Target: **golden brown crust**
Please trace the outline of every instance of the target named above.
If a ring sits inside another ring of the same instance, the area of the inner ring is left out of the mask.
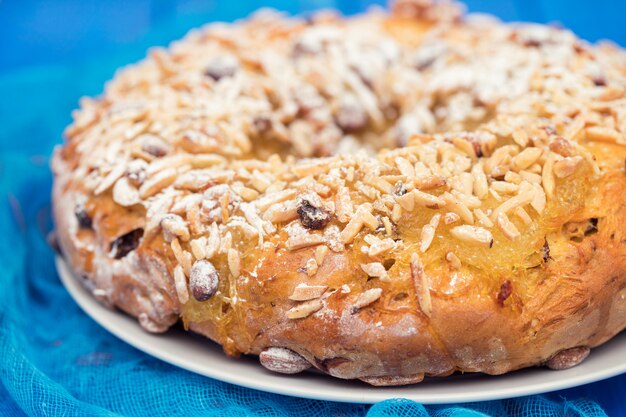
[[[491,22],[460,22],[453,8],[420,4],[399,5],[395,17],[373,13],[350,21],[320,14],[309,27],[300,21],[265,16],[229,27],[212,27],[118,75],[100,101],[85,101],[68,132],[68,144],[55,152],[53,204],[60,246],[72,267],[99,300],[137,317],[146,331],[161,332],[182,318],[188,328],[221,343],[228,354],[262,354],[267,367],[282,370],[306,369],[303,359],[332,376],[380,385],[414,384],[426,376],[445,376],[457,371],[499,374],[548,362],[558,368],[584,357],[580,353],[605,342],[626,327],[626,139],[624,54],[613,46],[589,47],[567,33],[539,26],[513,27]],[[281,56],[259,54],[250,42],[256,37],[271,43]],[[334,156],[357,143],[375,153]],[[370,63],[363,68],[341,67],[351,54]],[[326,65],[336,66],[332,77],[318,71]],[[508,91],[494,90],[500,76]],[[200,56],[217,58],[199,64]],[[470,46],[476,54],[462,54]]]

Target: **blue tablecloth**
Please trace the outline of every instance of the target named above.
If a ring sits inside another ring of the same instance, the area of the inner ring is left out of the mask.
[[[44,238],[51,228],[49,155],[53,146],[61,141],[61,134],[80,95],[97,94],[116,67],[139,58],[147,45],[161,44],[182,34],[186,28],[210,20],[213,15],[193,12],[199,3],[210,4],[221,18],[240,16],[257,5],[249,1],[244,4],[201,2],[191,0],[162,2],[158,14],[149,0],[135,1],[129,10],[150,10],[147,26],[155,19],[160,21],[159,29],[147,29],[132,39],[108,38],[65,50],[54,43],[45,48],[50,39],[32,40],[33,36],[60,36],[66,27],[75,31],[72,12],[90,5],[106,18],[89,20],[101,31],[86,28],[82,36],[93,37],[107,30],[97,25],[107,23],[106,15],[115,8],[122,18],[119,33],[137,32],[137,27],[123,27],[135,23],[125,15],[121,1],[108,2],[61,0],[57,2],[0,2],[0,180],[0,416],[74,416],[245,415],[264,416],[374,416],[415,415],[458,416],[509,415],[626,416],[626,375],[586,386],[542,396],[475,404],[426,407],[406,400],[392,400],[369,406],[305,400],[263,393],[226,384],[184,371],[147,356],[107,333],[81,311],[63,288],[55,271],[52,253]],[[509,19],[534,17],[522,14],[549,2],[530,1],[521,9],[515,2],[475,1],[483,9],[493,8]],[[343,10],[352,11],[363,9],[363,2],[345,2]],[[21,19],[27,19],[33,16],[51,27],[43,29],[32,22],[15,23]],[[306,7],[333,6],[333,2],[312,0]],[[292,11],[301,10],[302,4],[279,4]],[[50,21],[42,20],[41,12],[57,18]],[[17,35],[17,42],[11,44],[6,38]],[[551,10],[557,2],[551,2],[543,11]],[[563,14],[572,16],[571,5]],[[33,30],[27,35],[19,30]],[[587,33],[589,39],[599,34]],[[7,19],[7,9],[13,19]],[[103,48],[90,51],[96,45]]]

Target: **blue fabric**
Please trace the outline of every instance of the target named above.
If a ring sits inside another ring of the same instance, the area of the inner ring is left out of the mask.
[[[33,57],[29,66],[23,61],[1,62],[13,48],[2,49],[0,61],[0,416],[168,416],[181,415],[204,416],[391,416],[402,415],[425,416],[621,416],[626,416],[626,375],[590,385],[543,396],[463,405],[426,406],[400,399],[387,401],[371,406],[304,400],[249,390],[199,376],[166,364],[133,348],[106,332],[81,311],[63,288],[55,271],[52,253],[44,238],[51,227],[49,158],[53,145],[60,142],[63,128],[70,122],[70,112],[81,95],[99,93],[103,83],[119,65],[138,59],[146,45],[159,44],[181,35],[185,28],[211,19],[206,16],[194,16],[180,22],[165,19],[159,28],[108,53],[93,55],[90,59]],[[6,42],[8,28],[2,24],[7,6],[15,14],[26,13],[14,1],[0,2],[0,42]],[[514,2],[499,2],[503,14],[515,11]],[[78,1],[65,0],[57,2],[71,9]],[[361,2],[347,3],[352,9],[362,8]],[[310,4],[326,6],[333,2],[317,1]],[[198,3],[188,0],[177,3],[189,6]],[[222,6],[234,14],[236,6]],[[246,11],[256,5],[246,1]]]

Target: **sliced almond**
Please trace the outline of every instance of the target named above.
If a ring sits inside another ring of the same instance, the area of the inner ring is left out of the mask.
[[[485,174],[482,161],[480,161],[472,167],[471,172],[473,179],[473,192],[478,198],[483,199],[487,196],[489,187],[488,186],[487,178]]]
[[[328,246],[322,245],[321,245],[316,248],[315,253],[315,259],[318,266],[322,266],[325,258],[329,250]]]
[[[106,191],[124,174],[126,169],[124,163],[118,163],[102,180],[98,186],[94,191],[94,195],[98,195]]]
[[[521,207],[532,202],[535,196],[532,191],[524,191],[517,195],[512,197],[505,201],[499,206],[495,209],[491,215],[491,219],[495,221],[500,213],[506,214],[511,211],[518,207]]]
[[[373,303],[378,300],[381,296],[382,292],[382,288],[372,288],[365,291],[358,296],[356,300],[352,306],[353,311],[355,312]]]
[[[187,286],[187,280],[183,269],[181,265],[176,265],[173,272],[173,276],[175,285],[175,289],[177,294],[178,299],[181,304],[186,304],[189,299],[189,292]]]
[[[364,240],[370,245],[368,249],[368,256],[373,257],[378,256],[389,252],[395,248],[396,244],[394,240],[390,238],[380,239],[374,235],[370,235],[372,234],[366,236]]]
[[[415,196],[411,193],[408,192],[401,196],[396,196],[395,200],[398,204],[403,209],[409,212],[413,211],[413,210],[415,206]],[[393,215],[392,213],[392,217],[393,219]]]
[[[558,178],[565,178],[570,176],[576,172],[584,158],[580,156],[575,156],[573,157],[567,157],[561,160],[555,162],[553,167],[554,175]]]
[[[420,250],[422,253],[426,252],[432,243],[438,225],[441,217],[438,213],[433,216],[428,224],[424,225],[421,232],[420,241]]]
[[[486,229],[482,227],[473,226],[469,225],[464,225],[460,226],[457,226],[451,229],[450,232],[453,237],[462,241],[470,243],[477,244],[481,246],[490,248],[493,244],[493,235]]]
[[[240,274],[240,269],[241,265],[240,264],[241,262],[239,252],[235,249],[232,248],[228,250],[227,257],[228,264],[229,270],[231,274],[234,278],[238,278]]]
[[[200,237],[202,238],[194,239],[189,242],[192,254],[193,254],[196,259],[203,259],[206,257],[206,253],[205,249],[207,244],[207,238],[205,237]]]
[[[298,319],[307,317],[312,314],[318,311],[323,307],[323,303],[321,299],[314,299],[302,303],[297,306],[292,308],[286,312],[287,318],[292,319]]]
[[[118,179],[113,187],[112,194],[113,201],[121,206],[128,207],[132,206],[141,202],[139,195],[138,189],[129,181],[127,177],[122,177]]]
[[[319,267],[315,259],[311,258],[306,262],[305,267],[304,267],[308,276],[311,277],[315,275]]]
[[[460,216],[457,214],[453,212],[447,212],[444,216],[444,224],[448,225],[456,222],[460,220]]]
[[[460,270],[462,266],[462,264],[459,258],[452,252],[447,252],[445,258],[450,264],[451,267],[456,270]]]
[[[553,197],[555,189],[555,182],[553,168],[555,160],[554,154],[549,155],[544,164],[542,170],[542,185],[546,195],[549,198]]]
[[[430,317],[432,312],[432,301],[430,293],[430,286],[428,278],[423,269],[423,266],[419,257],[419,256],[413,252],[410,265],[411,271],[411,275],[413,282],[420,309],[426,316]]]
[[[374,263],[361,264],[360,266],[363,271],[370,277],[376,278],[380,278],[381,280],[386,281],[388,277],[387,271],[383,265],[379,262],[372,262]]]
[[[515,240],[520,237],[520,233],[516,226],[511,222],[506,214],[501,212],[497,215],[496,221],[497,225],[506,237],[511,240]]]
[[[205,249],[205,258],[209,259],[213,258],[218,251],[221,245],[220,240],[219,230],[217,224],[218,223],[212,223],[209,229],[209,235],[207,241]]]
[[[521,129],[517,129],[513,131],[512,135],[513,141],[523,148],[526,148],[529,142],[529,140],[528,135],[526,131]]]
[[[532,189],[533,197],[530,203],[531,207],[539,214],[541,214],[545,208],[547,203],[546,199],[546,195],[544,190],[538,183],[533,183]]]
[[[302,283],[297,285],[289,298],[290,300],[299,301],[306,301],[319,298],[325,293],[329,286],[321,285],[309,285]]]
[[[172,184],[175,180],[177,176],[177,172],[176,169],[170,168],[156,173],[152,177],[147,179],[139,189],[140,198],[145,199],[159,192],[163,189]]]
[[[438,197],[424,192],[417,189],[415,189],[410,192],[414,197],[414,202],[419,205],[429,208],[433,209],[437,209],[445,205],[446,203],[444,200]]]
[[[324,236],[318,233],[307,233],[305,234],[297,235],[289,238],[285,243],[286,248],[291,251],[293,251],[307,247],[312,246],[318,245],[324,243]]]
[[[514,211],[515,215],[527,226],[531,224],[532,223],[532,219],[523,207],[517,207]]]
[[[171,242],[174,238],[178,238],[183,241],[188,241],[190,238],[190,233],[186,222],[179,216],[175,214],[167,214],[161,219],[160,224],[163,231],[166,242]]]
[[[485,227],[490,228],[494,226],[494,224],[491,220],[483,210],[479,208],[478,208],[474,210],[474,213],[480,225]]]
[[[527,168],[536,162],[540,157],[542,153],[542,149],[535,147],[529,147],[524,149],[517,155],[513,159],[513,167],[518,171],[523,170]]]
[[[463,221],[470,224],[474,224],[474,218],[472,213],[469,209],[464,203],[460,201],[451,194],[447,192],[442,195],[443,202],[445,200],[446,208],[459,215]]]

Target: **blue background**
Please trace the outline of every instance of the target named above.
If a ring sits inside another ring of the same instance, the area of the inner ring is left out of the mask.
[[[161,363],[144,355],[109,335],[79,311],[60,285],[53,268],[51,253],[44,243],[45,232],[50,229],[49,200],[50,176],[47,163],[52,147],[61,141],[63,128],[70,122],[70,113],[82,95],[97,95],[119,66],[141,59],[150,46],[163,45],[182,36],[189,29],[207,22],[240,18],[261,6],[270,6],[293,13],[328,7],[338,8],[348,14],[364,10],[368,5],[385,2],[309,0],[283,1],[121,0],[0,0],[0,415],[58,415],[61,410],[67,415],[165,415],[193,413],[207,416],[221,404],[229,407],[222,415],[245,415],[253,412],[259,415],[362,415],[368,408],[288,399],[280,396],[260,394],[204,379]],[[626,45],[626,8],[623,1],[473,0],[467,2],[469,10],[492,13],[507,21],[559,22],[590,42],[605,38]],[[602,382],[533,399],[472,406],[490,413],[525,415],[600,415],[592,404],[563,402],[580,398],[597,401],[610,416],[626,416],[626,375]],[[408,411],[421,415],[443,412],[438,407],[426,410],[413,404],[397,403],[370,410],[370,415],[391,415],[395,412]],[[197,401],[200,394],[208,403],[195,407],[172,399]],[[171,391],[176,386],[185,388],[188,392]],[[445,415],[479,415],[450,412]],[[213,404],[216,398],[224,401]]]

